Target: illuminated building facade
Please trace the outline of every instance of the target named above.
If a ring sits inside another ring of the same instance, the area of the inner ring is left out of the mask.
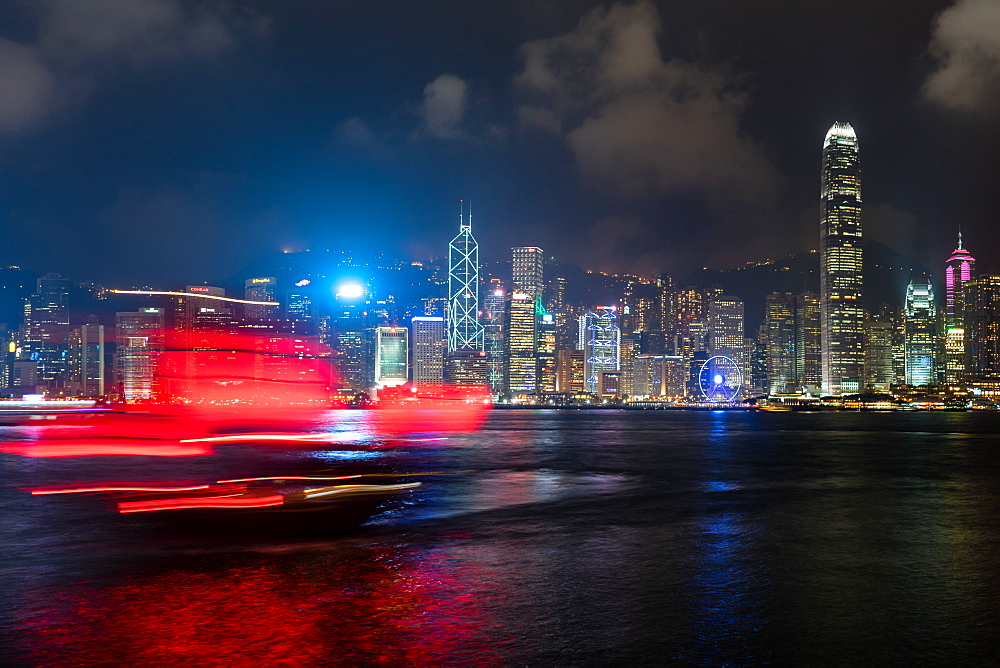
[[[45,393],[58,394],[65,385],[68,368],[69,319],[68,304],[68,281],[57,274],[50,274],[37,280],[35,293],[26,298],[24,306],[24,330],[22,338],[22,358],[36,363],[36,382],[44,387]]]
[[[642,333],[635,333],[621,335],[620,339],[619,358],[619,365],[622,372],[620,387],[621,394],[626,397],[634,395],[634,361],[637,355],[641,354],[642,342]]]
[[[972,274],[975,264],[975,259],[963,246],[961,233],[959,233],[957,247],[947,259],[945,273],[945,331],[944,380],[946,384],[957,384],[965,379],[965,342],[966,334],[965,315],[966,307],[965,286],[972,278]]]
[[[506,378],[505,389],[508,394],[535,394],[538,390],[538,370],[537,353],[538,323],[536,299],[523,292],[513,292],[507,304],[505,325]]]
[[[181,337],[182,345],[187,352],[184,359],[185,378],[197,377],[201,368],[208,366],[225,357],[227,353],[223,351],[215,351],[217,338],[216,333],[221,329],[226,329],[236,324],[237,318],[234,312],[234,302],[212,299],[212,297],[226,297],[225,289],[219,287],[200,285],[187,286],[182,296],[176,297],[174,312],[174,324]],[[175,384],[167,380],[168,392],[175,393]]]
[[[445,359],[444,376],[445,383],[450,386],[483,388],[488,386],[488,381],[490,369],[487,351],[465,350],[451,352],[447,354]]]
[[[585,359],[583,350],[574,350],[560,349],[557,353],[557,375],[556,390],[561,393],[575,393],[584,391],[585,371]]]
[[[411,320],[412,336],[413,362],[412,378],[413,386],[418,389],[430,386],[439,386],[444,382],[445,324],[444,318],[437,316],[416,316]]]
[[[246,300],[253,301],[276,302],[277,279],[273,277],[257,277],[245,280],[244,295]],[[247,320],[257,322],[272,320],[278,317],[278,306],[269,306],[257,304],[247,304],[244,308],[244,315]]]
[[[1000,275],[984,275],[972,279],[965,285],[966,365],[967,379],[976,381],[1000,378]]]
[[[772,293],[766,297],[765,314],[766,360],[766,382],[768,395],[795,391],[797,384],[796,365],[797,351],[795,331],[795,317],[794,306],[789,294]]]
[[[554,315],[545,313],[541,315],[538,321],[538,338],[536,351],[538,387],[539,391],[545,393],[552,393],[556,391],[557,378],[556,337],[556,327]]]
[[[311,321],[314,317],[314,309],[312,300],[308,292],[301,287],[287,291],[286,295],[285,310],[286,317],[290,319],[304,321]]]
[[[336,373],[335,383],[340,387],[336,389],[356,393],[363,392],[374,385],[374,377],[373,368],[374,344],[371,340],[374,336],[374,330],[355,327],[323,332],[320,340],[334,351],[333,366]]]
[[[95,398],[104,397],[106,388],[106,350],[104,326],[95,322],[90,322],[71,330],[69,342],[69,376],[67,386],[70,394],[81,397]]]
[[[707,349],[711,356],[721,355],[732,359],[740,368],[745,373],[747,359],[745,347],[744,320],[744,302],[735,296],[721,295],[710,301],[708,309],[708,344]]]
[[[636,356],[633,365],[633,396],[640,397],[674,400],[682,399],[686,396],[689,370],[687,363],[682,356],[666,355],[654,355],[645,354]]]
[[[936,383],[936,356],[938,340],[936,322],[936,310],[932,285],[929,281],[916,283],[911,280],[906,291],[904,316],[905,380],[907,385],[919,386]]]
[[[764,330],[764,340],[766,375],[766,389],[769,394],[806,391],[813,392],[818,390],[821,382],[819,299],[815,293],[792,294],[788,293],[773,293],[766,298]]]
[[[126,402],[146,401],[153,398],[153,379],[157,357],[163,350],[163,331],[165,315],[164,308],[141,308],[134,312],[117,312],[116,317],[116,347],[114,359],[115,396]]]
[[[512,249],[513,255],[512,263],[513,291],[524,293],[532,297],[541,297],[544,287],[544,257],[542,249],[535,247],[518,247]]]
[[[447,317],[448,351],[471,350],[484,351],[484,335],[483,328],[479,321],[479,267],[478,244],[472,234],[471,212],[466,223],[464,211],[460,211],[460,232],[449,244],[448,311]]]
[[[603,370],[598,373],[597,395],[604,399],[620,396],[621,388],[620,390],[621,370],[615,371]]]
[[[896,324],[892,321],[880,320],[872,320],[865,323],[865,386],[869,389],[887,392],[896,381],[894,366],[893,341],[894,341]]]
[[[375,327],[374,381],[376,388],[392,387],[404,384],[409,380],[408,347],[408,329],[404,327],[387,326]]]
[[[621,335],[617,322],[616,308],[612,306],[597,307],[585,314],[583,331],[585,338],[584,354],[585,360],[585,391],[596,394],[599,389],[599,374],[603,371],[618,371],[620,362],[620,339]]]
[[[857,136],[850,124],[835,122],[824,138],[821,183],[821,224],[820,257],[822,380],[823,392],[834,394],[861,391],[863,383],[864,361],[864,323],[860,165]]]
[[[496,394],[502,391],[504,383],[504,319],[506,300],[506,293],[500,280],[493,278],[488,284],[484,301],[483,321],[485,349],[487,353],[489,366],[488,379],[491,392]]]
[[[550,291],[550,297],[547,306],[549,312],[558,315],[563,313],[566,305],[566,301],[567,279],[560,277],[554,277],[551,282]]]

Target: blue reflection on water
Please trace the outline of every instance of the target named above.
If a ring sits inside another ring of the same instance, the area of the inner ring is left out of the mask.
[[[712,492],[723,492],[736,490],[741,487],[737,484],[732,482],[720,481],[708,481],[701,483],[701,491]]]
[[[384,457],[383,453],[368,451],[323,450],[312,452],[311,456],[321,460],[344,461],[365,461],[376,460]]]

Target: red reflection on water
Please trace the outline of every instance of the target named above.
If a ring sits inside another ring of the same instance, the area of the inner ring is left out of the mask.
[[[482,603],[504,594],[488,589],[498,578],[451,554],[383,547],[341,545],[322,553],[303,554],[281,559],[247,554],[234,565],[218,567],[216,557],[204,557],[196,567],[148,576],[130,576],[125,582],[101,589],[81,588],[47,593],[40,614],[21,625],[20,639],[36,663],[144,665],[258,664],[263,665],[440,665],[445,662],[466,665],[498,665],[503,663],[503,644],[511,640],[497,634],[503,624],[488,613]]]
[[[467,432],[476,431],[484,421],[490,409],[490,396],[487,387],[440,386],[432,388],[423,388],[417,393],[408,388],[396,388],[382,391],[378,405],[372,412],[372,424],[377,434],[394,435],[427,432]]]

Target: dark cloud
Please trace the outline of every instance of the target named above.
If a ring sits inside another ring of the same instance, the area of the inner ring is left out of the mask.
[[[365,120],[359,117],[351,117],[337,124],[334,130],[334,141],[339,144],[367,146],[371,144],[376,138]]]
[[[54,57],[90,60],[113,59],[139,66],[150,63],[194,57],[211,57],[236,44],[237,38],[222,16],[204,8],[189,12],[178,0],[50,0],[43,5],[46,9],[40,46]]]
[[[457,139],[466,136],[462,126],[468,99],[468,83],[460,77],[450,74],[442,74],[426,85],[423,92],[423,102],[420,108],[420,114],[423,122],[422,130],[435,139]]]
[[[10,40],[0,39],[0,132],[16,132],[26,130],[47,113],[52,101],[54,89],[54,80],[52,74],[39,60],[36,49],[19,44]]]
[[[930,50],[936,62],[936,68],[925,82],[924,93],[928,98],[945,107],[962,110],[1000,112],[1000,3],[996,0],[958,0],[955,4],[939,14],[934,21],[934,30]]]
[[[37,3],[37,38],[29,44],[0,38],[0,131],[19,132],[36,126],[57,109],[80,100],[81,93],[92,89],[92,81],[101,71],[123,67],[139,71],[158,64],[213,58],[234,47],[246,37],[262,35],[269,30],[269,20],[262,15],[245,10],[238,11],[223,3],[191,6],[178,0],[44,0]]]
[[[524,66],[514,82],[529,101],[517,111],[520,123],[561,134],[571,148],[584,176],[625,197],[653,196],[675,192],[698,192],[724,209],[727,201],[770,203],[774,200],[779,177],[759,146],[739,129],[747,98],[738,78],[702,64],[663,59],[657,39],[661,29],[659,14],[653,4],[645,1],[632,5],[616,5],[591,11],[569,33],[527,43],[519,50]]]

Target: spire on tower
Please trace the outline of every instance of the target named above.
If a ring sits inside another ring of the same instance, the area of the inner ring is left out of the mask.
[[[963,249],[963,245],[961,228],[959,224],[958,237],[958,247],[956,247],[960,250]]]

